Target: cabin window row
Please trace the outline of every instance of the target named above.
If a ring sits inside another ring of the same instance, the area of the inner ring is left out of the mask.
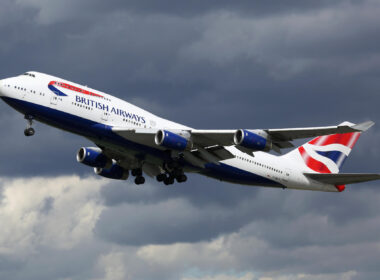
[[[27,89],[25,88],[20,87],[16,86],[14,86],[15,89],[23,91],[27,91]],[[29,92],[35,94],[39,94],[34,90],[29,90]],[[40,97],[41,96],[45,96],[45,93],[39,92]],[[6,85],[4,86],[10,87],[10,85]]]
[[[74,102],[72,102],[72,105],[83,108],[87,110],[91,110],[92,112],[93,108],[94,107],[87,106]]]
[[[243,157],[237,156],[238,159],[248,162],[252,163],[261,167],[264,167],[265,168],[281,174],[283,173],[282,171],[272,167],[265,165],[249,159]]]

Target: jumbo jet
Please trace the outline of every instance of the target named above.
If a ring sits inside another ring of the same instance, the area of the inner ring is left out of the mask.
[[[24,133],[26,137],[36,134],[32,126],[35,120],[84,137],[92,141],[97,146],[80,148],[76,155],[77,161],[94,168],[96,174],[110,179],[125,180],[132,174],[135,184],[144,184],[144,174],[155,178],[166,185],[187,181],[186,173],[196,173],[224,181],[245,185],[336,192],[344,191],[346,184],[356,183],[380,179],[380,174],[338,173],[361,134],[373,125],[372,121],[356,124],[345,122],[335,126],[271,129],[203,130],[196,129],[164,119],[109,94],[53,76],[37,72],[31,71],[18,76],[0,80],[0,96],[3,101],[22,114],[28,123]],[[284,149],[293,147],[293,139],[315,138],[285,154],[280,153]]]

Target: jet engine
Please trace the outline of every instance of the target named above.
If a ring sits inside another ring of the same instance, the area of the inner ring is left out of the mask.
[[[156,133],[155,138],[155,143],[160,146],[170,149],[182,151],[191,148],[192,144],[190,140],[190,133],[186,131],[181,131],[179,134],[175,133],[165,130],[160,130]]]
[[[103,168],[96,167],[94,168],[94,172],[98,175],[108,178],[113,179],[120,180],[124,180],[128,179],[129,175],[129,171],[123,168],[117,164],[115,163],[113,163],[111,167],[107,169]]]
[[[240,129],[235,132],[234,137],[234,141],[235,145],[237,145],[250,149],[257,151],[268,151],[272,149],[272,143],[268,138],[268,134],[264,131],[258,130],[252,131]]]
[[[84,164],[92,167],[105,168],[110,168],[112,165],[112,160],[108,158],[103,154],[101,149],[96,147],[84,147],[80,148],[76,155],[77,161]]]

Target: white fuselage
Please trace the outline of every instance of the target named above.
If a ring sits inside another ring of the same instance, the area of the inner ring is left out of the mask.
[[[111,95],[56,77],[36,72],[28,72],[29,74],[5,79],[0,81],[0,97],[11,106],[23,114],[30,114],[36,119],[47,124],[81,135],[99,143],[112,145],[132,155],[138,155],[142,153],[149,154],[145,159],[148,163],[156,164],[162,161],[159,148],[155,154],[154,148],[150,147],[146,149],[140,145],[121,145],[116,142],[109,143],[108,137],[98,137],[94,129],[98,125],[103,125],[109,127],[123,127],[133,129],[189,129],[191,128],[162,118]],[[232,153],[235,157],[207,167],[203,170],[192,169],[192,171],[223,180],[241,184],[313,190],[338,191],[334,186],[313,181],[304,176],[305,167],[292,160],[290,156],[277,156],[263,152],[255,152],[252,156],[239,150],[233,146],[226,146],[227,150]],[[48,86],[50,85],[59,90],[58,94]],[[67,94],[59,96],[59,92]]]

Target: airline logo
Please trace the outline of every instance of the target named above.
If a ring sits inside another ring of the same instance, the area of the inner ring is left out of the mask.
[[[92,96],[103,98],[103,96],[92,92],[87,90],[82,89],[78,87],[65,83],[55,81],[51,81],[48,85],[48,87],[52,92],[58,96],[67,96],[67,94],[61,91],[59,88],[62,88],[70,90],[76,92],[74,93],[79,93],[87,95]]]
[[[306,144],[298,148],[300,154],[306,165],[311,169],[316,172],[321,173],[338,173],[345,160],[348,156],[359,137],[361,133],[355,132],[351,133],[329,135],[317,137]]]
[[[121,116],[134,122],[145,124],[146,122],[145,117],[129,112],[119,108],[113,107],[110,108],[110,106],[101,102],[94,101],[90,98],[78,95],[77,94],[78,93],[89,96],[99,97],[100,98],[104,98],[103,96],[90,91],[86,90],[80,88],[63,82],[52,81],[48,83],[48,87],[52,92],[58,96],[69,96],[60,90],[60,88],[66,89],[72,91],[76,93],[76,101],[78,103],[84,104],[107,112],[111,112],[113,114]]]

